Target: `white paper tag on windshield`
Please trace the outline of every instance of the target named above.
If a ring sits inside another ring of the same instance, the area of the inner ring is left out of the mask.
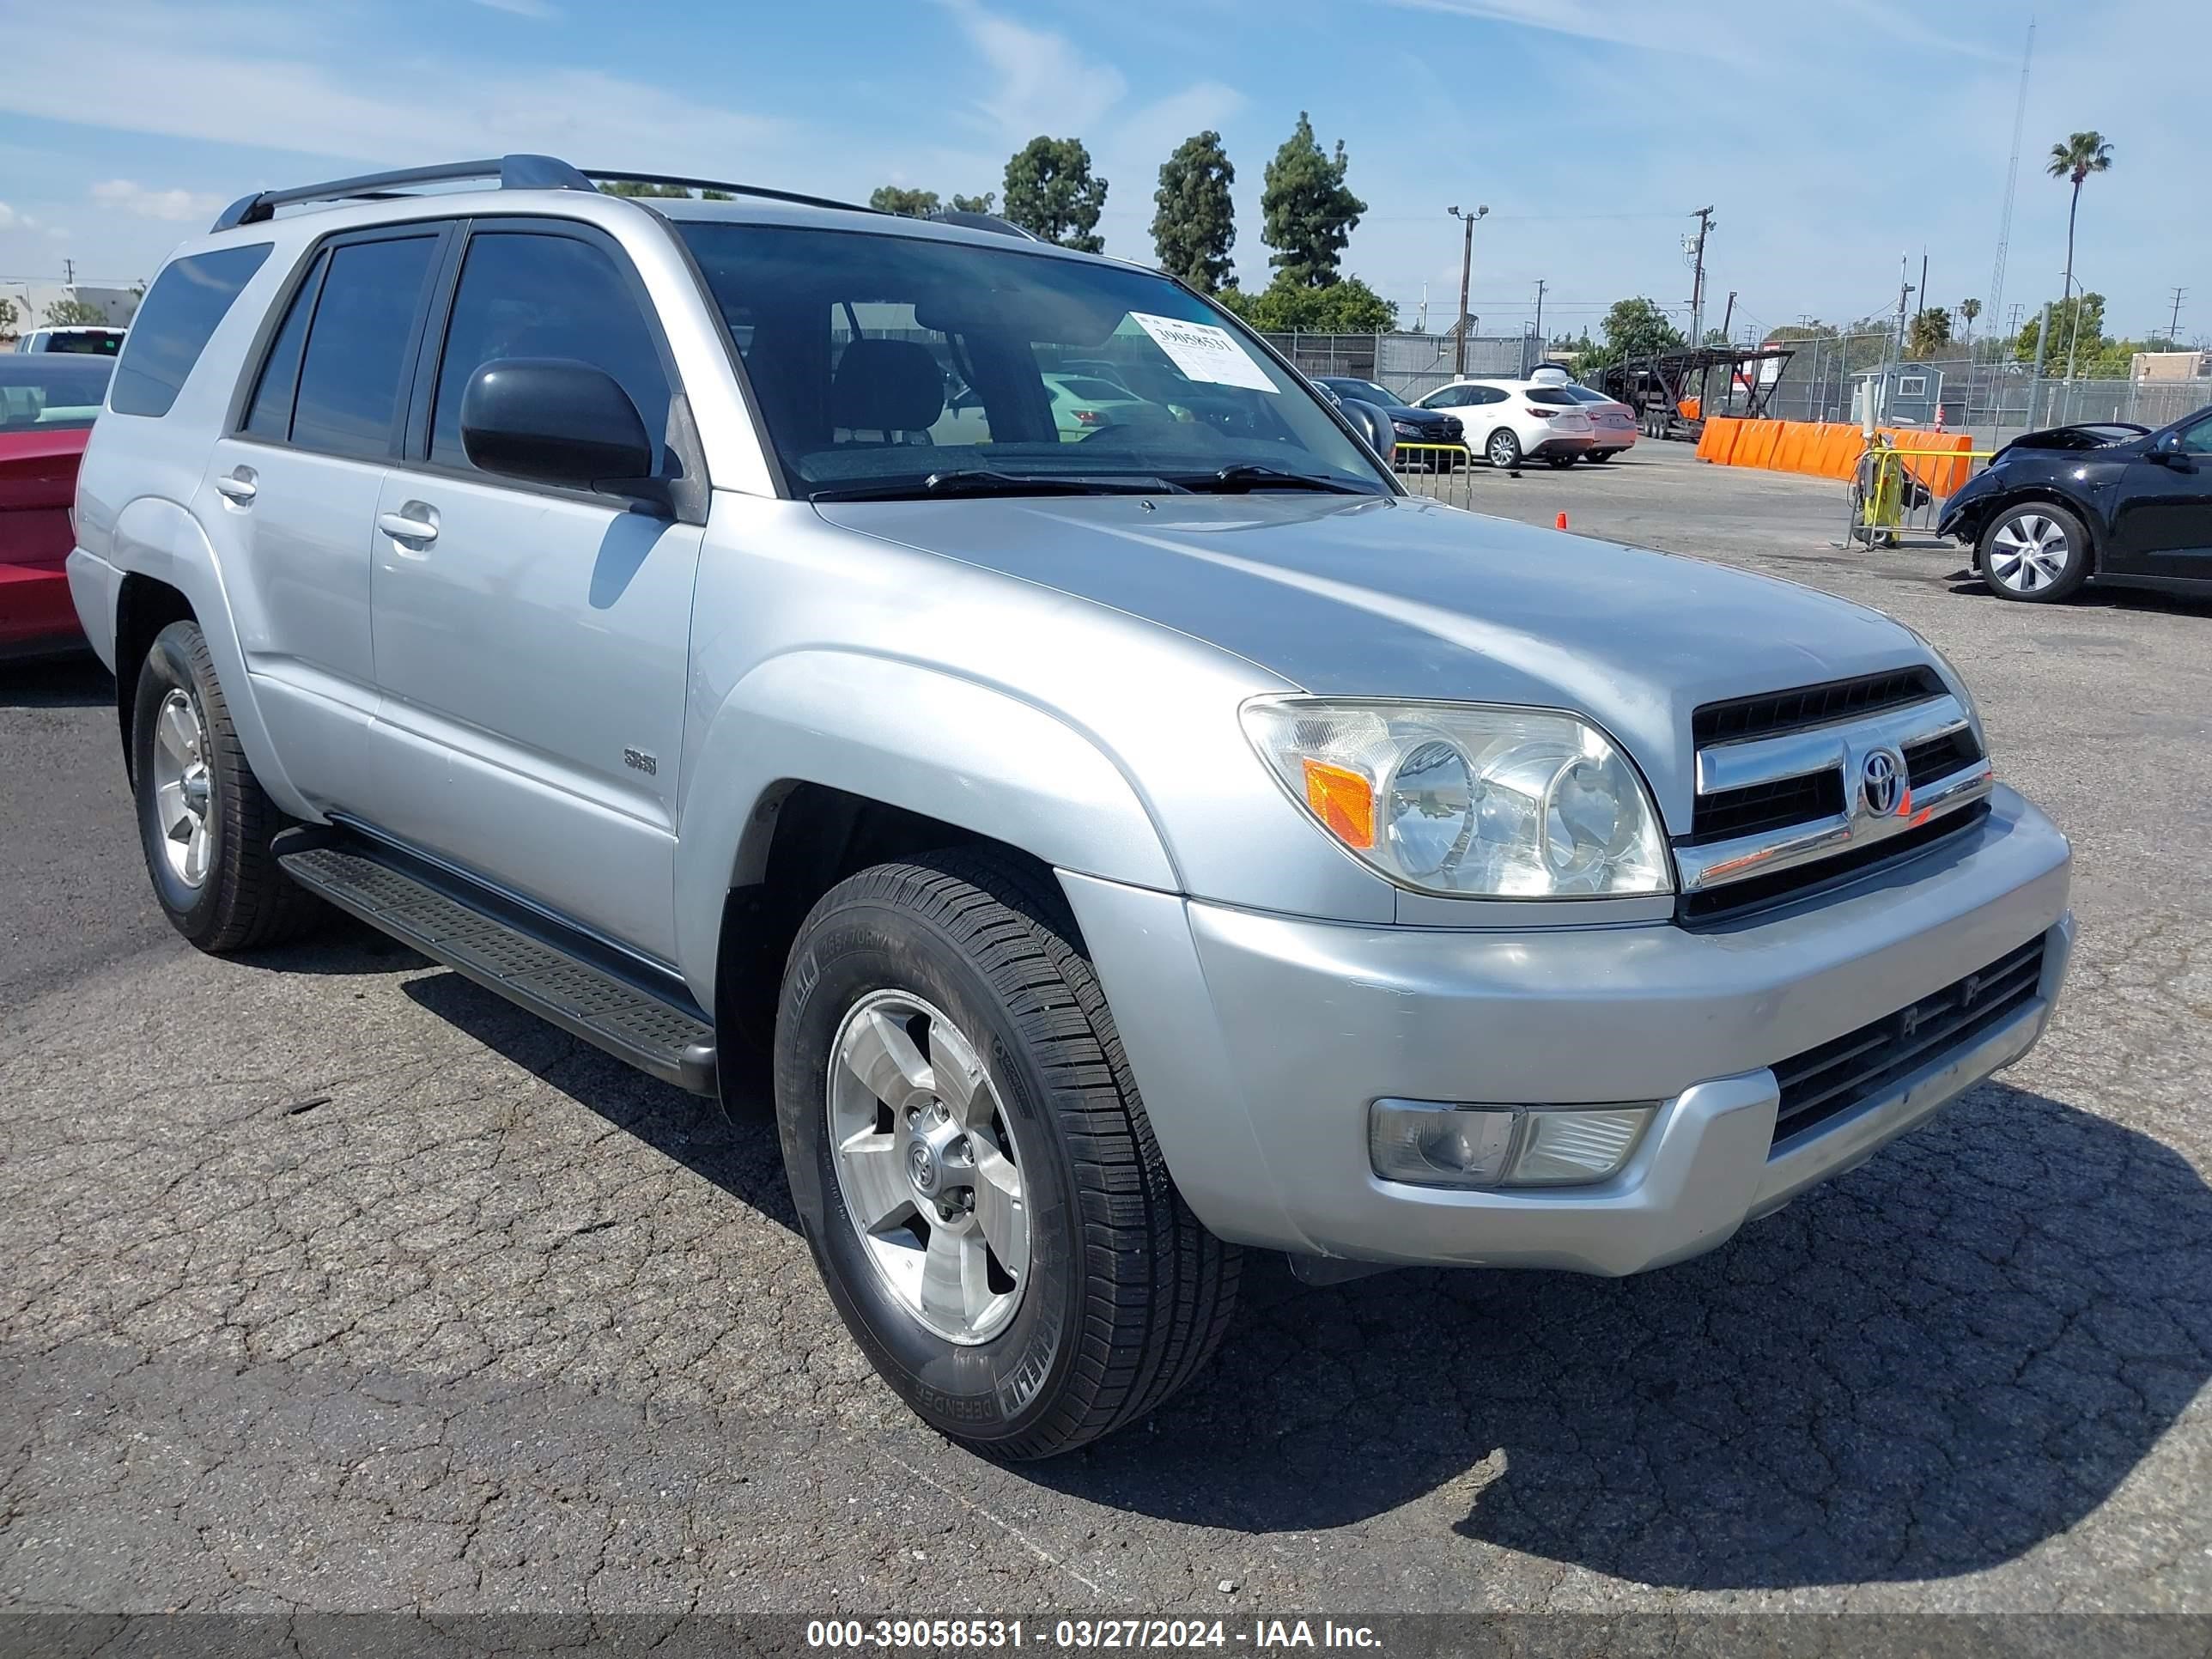
[[[1185,321],[1160,315],[1131,313],[1128,319],[1144,330],[1161,348],[1186,377],[1193,380],[1231,386],[1273,393],[1278,390],[1261,368],[1228,331],[1213,325]]]

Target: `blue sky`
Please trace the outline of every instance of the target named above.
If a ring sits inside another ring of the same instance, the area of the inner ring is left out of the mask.
[[[1688,212],[1711,203],[1711,319],[1736,289],[1738,325],[1854,318],[1895,304],[1900,252],[1917,282],[1924,248],[1936,303],[1988,295],[2027,4],[1856,0],[936,0],[796,6],[678,0],[319,0],[313,5],[115,0],[97,9],[98,31],[20,30],[0,87],[0,277],[139,278],[238,193],[373,167],[518,149],[860,198],[882,181],[969,191],[997,187],[1006,155],[1037,132],[1082,137],[1111,185],[1103,226],[1110,252],[1146,259],[1157,166],[1183,136],[1217,127],[1237,167],[1238,268],[1248,287],[1267,279],[1258,201],[1266,161],[1305,108],[1324,142],[1347,141],[1352,185],[1370,204],[1346,262],[1414,319],[1425,284],[1432,326],[1447,323],[1457,297],[1459,240],[1448,206],[1487,204],[1475,243],[1474,307],[1486,331],[1520,327],[1547,279],[1546,326],[1578,327],[1625,294],[1686,301]],[[2041,172],[2048,146],[2073,127],[2098,127],[2117,145],[2118,166],[2085,191],[2076,272],[2108,297],[2108,330],[2163,328],[2172,285],[2187,286],[2181,333],[2212,333],[2212,222],[2200,169],[2203,24],[2181,6],[2118,0],[2041,14],[2006,291],[2007,308],[2057,295],[2067,193]]]

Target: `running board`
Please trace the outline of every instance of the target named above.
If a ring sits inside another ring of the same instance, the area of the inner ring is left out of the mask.
[[[306,826],[281,834],[273,848],[287,875],[333,905],[522,1007],[654,1077],[702,1096],[716,1093],[717,1052],[712,1025],[672,978],[655,988],[653,969],[626,962],[618,952],[427,861],[359,836]]]

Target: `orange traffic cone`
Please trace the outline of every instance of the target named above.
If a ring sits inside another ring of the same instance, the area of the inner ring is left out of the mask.
[[[1555,524],[1555,528],[1561,531],[1568,530],[1568,516],[1565,511],[1562,510],[1556,514]]]

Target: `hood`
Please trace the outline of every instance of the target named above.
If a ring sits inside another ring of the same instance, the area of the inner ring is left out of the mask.
[[[1669,825],[1686,830],[1693,787],[1689,716],[1697,705],[1931,660],[1914,634],[1880,614],[1792,584],[1702,561],[1470,514],[1416,498],[1280,494],[1213,496],[1107,497],[819,504],[830,523],[1041,585],[1131,614],[1229,651],[1314,694],[1487,702],[1561,707],[1591,717],[1627,746],[1650,778]]]
[[[2071,424],[2025,434],[2007,443],[1996,453],[2002,455],[2018,451],[2080,452],[2105,448],[2148,434],[2149,428],[2130,422],[2088,422]]]

